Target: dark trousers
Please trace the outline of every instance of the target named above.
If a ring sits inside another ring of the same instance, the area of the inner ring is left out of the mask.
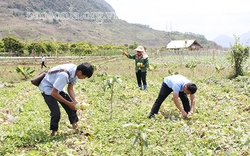
[[[45,61],[42,61],[41,66],[42,69],[43,67],[43,66],[47,68],[44,62]]]
[[[136,76],[138,85],[141,86],[143,82],[143,85],[147,85],[146,78],[146,76],[147,72],[141,72],[141,70],[138,70],[138,72],[136,72]]]
[[[164,83],[163,82],[158,96],[153,106],[152,107],[150,114],[151,115],[158,114],[158,112],[162,103],[173,90],[170,88]],[[179,98],[181,99],[184,110],[188,113],[190,110],[190,105],[189,100],[187,96],[188,95],[183,92],[179,92]]]
[[[45,95],[47,94],[42,93],[43,96],[45,101],[48,106],[50,110],[51,121],[50,122],[50,130],[57,131],[60,119],[61,113],[59,107],[59,106],[56,99],[50,95]],[[68,117],[71,125],[72,124],[79,121],[75,110],[73,110],[67,105],[61,102],[59,102],[64,109],[68,115]],[[65,99],[69,101],[72,101],[68,94],[67,94],[64,92],[60,92],[60,95]]]

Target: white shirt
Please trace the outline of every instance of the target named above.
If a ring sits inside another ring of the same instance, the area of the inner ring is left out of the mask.
[[[180,94],[179,93],[179,92],[183,92],[184,90],[185,83],[186,84],[192,82],[185,77],[181,75],[172,75],[164,78],[164,82],[167,86],[173,90],[173,92]]]
[[[71,84],[75,85],[79,77],[75,76],[77,65],[70,63],[72,64],[65,64],[54,67],[48,71],[53,71],[63,69],[68,71],[69,72],[69,76],[66,72],[58,72],[51,74],[47,74],[41,82],[39,86],[40,91],[45,93],[47,95],[51,95],[51,92],[53,87],[57,89],[59,92],[63,90],[66,85],[67,84]]]

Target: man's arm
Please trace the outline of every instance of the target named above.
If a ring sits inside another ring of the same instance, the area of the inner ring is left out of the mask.
[[[174,92],[173,93],[173,100],[176,106],[182,114],[183,118],[186,118],[187,116],[187,114],[181,106],[178,97],[179,99],[179,94],[178,94]]]
[[[195,95],[194,94],[190,94],[191,106],[189,114],[190,115],[193,113],[195,105],[196,99],[195,100]]]
[[[70,96],[73,101],[74,103],[75,101],[75,104],[79,102],[76,100],[76,98],[75,93],[73,87],[74,89],[74,85],[72,84],[68,84],[68,88],[67,88],[69,96]]]
[[[57,100],[69,106],[72,110],[76,110],[75,103],[73,102],[71,102],[65,99],[59,94],[57,89],[53,87],[52,89],[51,96],[55,98]]]

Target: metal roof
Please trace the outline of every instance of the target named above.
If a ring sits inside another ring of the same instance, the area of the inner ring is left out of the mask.
[[[185,48],[189,47],[193,44],[195,43],[199,45],[200,47],[200,44],[195,40],[175,40],[171,41],[168,45],[167,43],[167,48],[173,48],[171,49],[180,48]]]

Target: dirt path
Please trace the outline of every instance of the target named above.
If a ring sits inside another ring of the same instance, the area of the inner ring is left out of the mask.
[[[46,65],[55,64],[75,63],[82,62],[86,62],[97,63],[102,62],[104,63],[108,61],[114,61],[118,59],[120,59],[116,56],[111,57],[97,56],[91,56],[89,57],[81,57],[83,58],[75,57],[47,57],[46,60]],[[41,58],[39,57],[0,57],[0,66],[14,66],[21,65],[30,66],[34,66],[39,65],[40,67],[41,62]]]

